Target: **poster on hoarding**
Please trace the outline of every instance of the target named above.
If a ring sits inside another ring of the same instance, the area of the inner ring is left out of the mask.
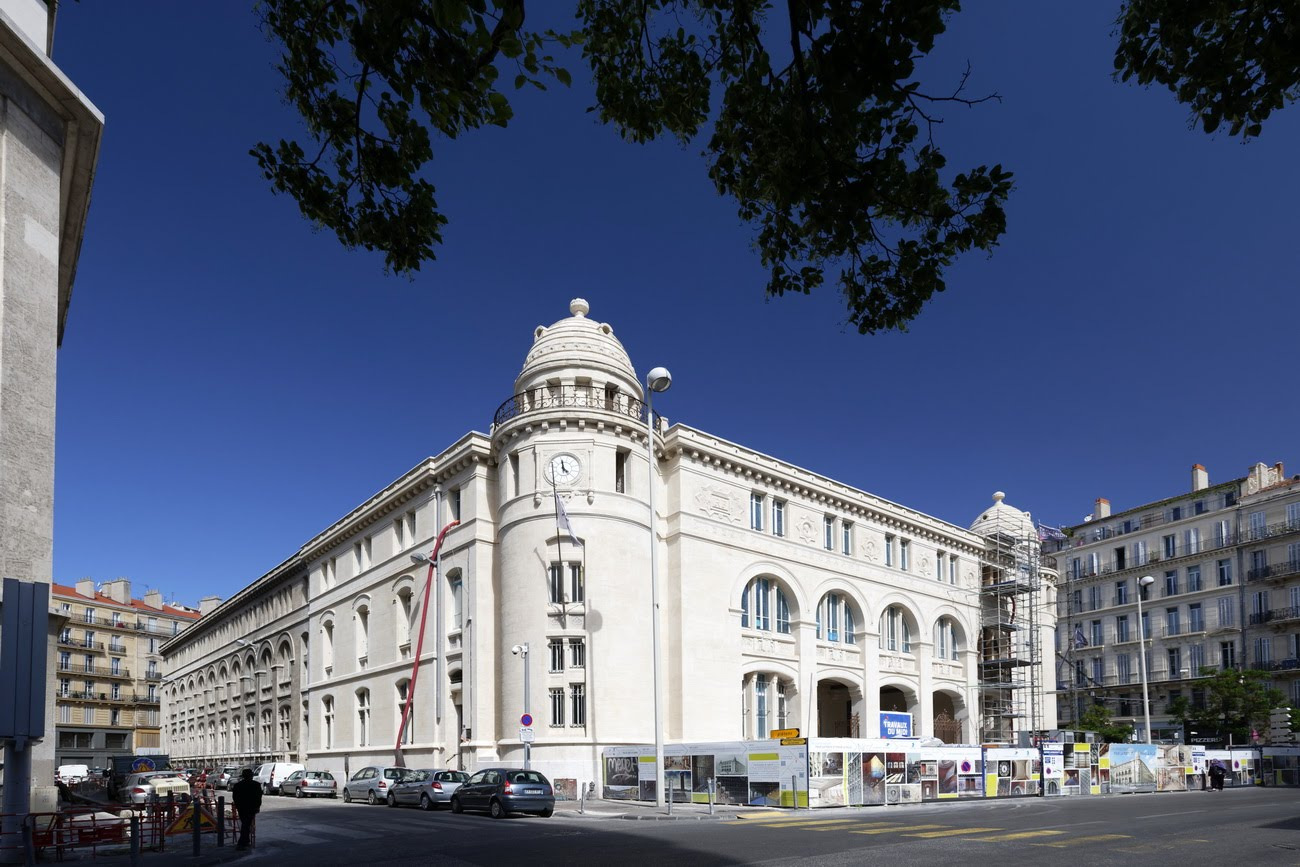
[[[1144,744],[1109,744],[1110,772],[1110,788],[1112,793],[1156,792],[1158,758],[1156,745]]]

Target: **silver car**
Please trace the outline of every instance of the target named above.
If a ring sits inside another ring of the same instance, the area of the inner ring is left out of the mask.
[[[290,775],[278,785],[278,793],[282,795],[292,795],[298,798],[323,795],[331,798],[336,797],[336,781],[332,774],[326,771],[310,770],[296,771]]]
[[[416,805],[425,810],[433,810],[444,804],[449,804],[452,793],[470,777],[466,772],[447,769],[423,769],[410,771],[390,789],[387,799],[388,806],[409,805]]]

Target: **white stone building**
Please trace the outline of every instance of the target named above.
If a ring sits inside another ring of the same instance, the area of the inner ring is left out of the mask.
[[[342,773],[391,760],[419,637],[426,569],[409,555],[430,550],[440,527],[458,519],[446,538],[425,629],[413,723],[404,752],[408,765],[466,767],[523,760],[520,726],[526,679],[535,734],[532,763],[553,777],[592,779],[603,746],[653,742],[651,599],[646,415],[641,382],[610,326],[588,318],[586,302],[574,300],[570,317],[537,330],[511,397],[497,411],[489,434],[471,433],[394,481],[163,648],[169,671],[163,718],[172,756],[213,762],[283,756]],[[662,606],[665,738],[668,743],[761,737],[781,727],[821,736],[876,736],[880,711],[909,711],[919,734],[958,743],[1055,727],[1055,709],[1042,702],[1042,677],[1033,676],[1053,642],[1054,576],[1040,565],[1030,518],[998,500],[967,530],[690,427],[657,421],[653,482]],[[1005,601],[1031,584],[1045,602],[1019,608]],[[980,721],[981,695],[990,696],[995,724]],[[572,538],[557,514],[557,495],[572,525]]]

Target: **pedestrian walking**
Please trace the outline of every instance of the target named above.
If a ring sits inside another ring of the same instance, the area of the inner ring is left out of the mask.
[[[249,847],[250,835],[262,802],[262,788],[253,778],[252,768],[243,768],[240,781],[231,786],[232,800],[237,812],[240,829],[236,850],[245,850]]]
[[[1214,760],[1209,769],[1209,776],[1213,791],[1222,791],[1226,774],[1226,771],[1222,764],[1219,760]]]

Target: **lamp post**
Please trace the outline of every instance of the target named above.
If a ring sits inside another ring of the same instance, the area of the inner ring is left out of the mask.
[[[646,406],[648,477],[647,499],[649,508],[650,564],[652,600],[652,646],[655,761],[655,781],[656,807],[662,807],[664,802],[663,677],[660,658],[661,652],[661,627],[654,498],[655,472],[654,439],[654,416],[652,406],[652,393],[666,391],[672,384],[671,374],[666,368],[656,367],[649,371],[646,381]]]
[[[1137,610],[1138,628],[1140,640],[1140,668],[1142,687],[1146,743],[1153,743],[1150,717],[1148,691],[1148,682],[1146,660],[1146,643],[1145,626],[1142,615],[1142,597],[1144,589],[1154,584],[1156,579],[1152,576],[1146,575],[1138,579],[1137,600]]]
[[[529,644],[525,643],[517,644],[512,647],[512,654],[522,656],[524,671],[523,696],[523,713],[526,717],[530,714],[529,705],[530,686],[529,681]],[[531,769],[531,740],[523,739],[524,751],[524,770]]]

